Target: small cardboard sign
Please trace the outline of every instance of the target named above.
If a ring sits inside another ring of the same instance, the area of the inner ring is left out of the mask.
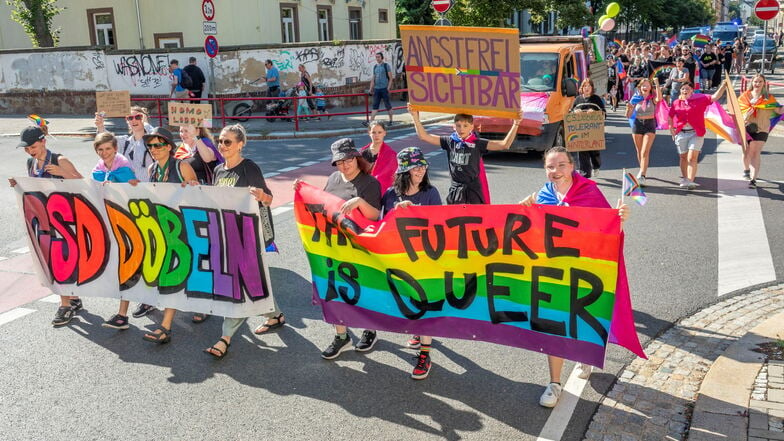
[[[571,112],[566,114],[564,118],[564,130],[566,147],[569,152],[573,152],[597,150],[605,150],[604,115],[602,111],[583,111],[581,112]]]
[[[169,102],[168,106],[169,124],[174,126],[193,125],[197,127],[211,127],[212,112],[212,108],[210,104],[195,104],[176,102]]]
[[[504,118],[519,119],[520,99],[519,29],[404,25],[400,27],[405,62],[410,104],[414,110],[437,112],[462,113]]]
[[[131,105],[130,94],[128,90],[124,90],[122,91],[96,91],[96,108],[97,112],[104,112],[106,117],[124,117],[129,114]]]

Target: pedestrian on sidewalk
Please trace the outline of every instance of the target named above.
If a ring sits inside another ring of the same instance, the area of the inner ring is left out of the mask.
[[[758,73],[751,78],[750,88],[742,93],[738,100],[745,124],[746,132],[751,139],[743,152],[744,178],[749,179],[749,188],[756,188],[756,181],[758,177],[761,163],[761,152],[768,138],[769,131],[772,127],[771,120],[776,114],[780,115],[784,113],[784,109],[769,92],[765,76]]]
[[[215,169],[214,185],[220,187],[245,187],[258,203],[262,219],[262,235],[266,247],[274,241],[274,229],[270,207],[273,199],[272,193],[267,185],[260,167],[253,161],[243,157],[242,151],[246,145],[247,135],[244,127],[239,124],[224,127],[218,140],[220,152],[226,161]],[[220,339],[212,346],[203,351],[218,359],[222,359],[228,352],[232,338],[241,325],[247,321],[247,317],[238,318],[224,317]],[[263,315],[268,319],[254,330],[254,334],[263,334],[282,327],[285,323],[285,317],[278,307],[277,303],[273,303],[274,311]]]
[[[271,59],[267,59],[265,62],[266,73],[265,80],[268,88],[267,91],[267,97],[280,97],[280,77],[279,70],[275,67],[273,62]]]
[[[371,142],[360,149],[363,158],[372,165],[370,174],[378,180],[383,193],[392,185],[398,165],[394,151],[384,140],[387,133],[386,127],[384,123],[380,121],[372,121],[369,126],[368,132]]]
[[[370,83],[370,92],[373,96],[372,109],[370,117],[371,122],[375,119],[382,100],[384,101],[385,107],[388,112],[390,126],[393,122],[393,114],[389,91],[391,85],[394,77],[393,72],[389,64],[384,61],[384,55],[381,51],[375,54],[376,61],[376,65],[373,66],[373,74]],[[368,125],[367,121],[364,125]]]
[[[309,95],[306,89],[306,85],[301,82],[297,86],[297,96],[300,97],[297,101],[297,109],[296,114],[301,118],[309,116],[311,114],[310,110],[311,110],[308,104],[308,100],[305,98]]]
[[[169,67],[171,86],[170,97],[185,101],[190,97],[188,89],[185,87],[192,84],[188,84],[188,82],[184,80],[183,70],[179,66],[178,60],[174,59],[170,61]]]
[[[64,179],[81,179],[82,175],[78,172],[70,160],[63,155],[49,151],[46,144],[46,132],[40,126],[29,126],[20,133],[20,142],[16,148],[23,148],[30,157],[26,164],[28,176],[35,178]],[[52,322],[53,327],[60,327],[69,323],[73,318],[76,312],[84,308],[81,299],[77,296],[64,296],[60,295],[60,307],[59,307]],[[17,183],[14,178],[9,178],[10,187],[15,187]]]
[[[630,100],[625,114],[632,126],[632,135],[637,155],[638,163],[640,168],[636,178],[641,186],[645,186],[651,148],[656,136],[656,128],[655,109],[662,99],[662,91],[655,78],[655,87],[648,78],[641,81],[635,94]]]
[[[573,206],[601,208],[610,208],[610,205],[594,181],[583,177],[576,172],[572,157],[564,147],[555,146],[544,153],[544,166],[547,177],[547,181],[541,189],[522,200],[520,204],[524,206],[540,205]],[[539,404],[544,407],[552,408],[556,405],[562,392],[561,375],[564,359],[559,357],[548,355],[548,362],[550,381],[540,399]],[[587,379],[592,371],[592,366],[581,363],[577,365],[578,378]],[[623,204],[619,199],[616,207],[622,222],[628,218],[630,211],[627,205]]]
[[[189,57],[189,64],[182,69],[190,76],[192,83],[188,89],[190,97],[196,99],[189,101],[194,104],[199,104],[206,81],[203,71],[197,65],[197,59],[194,57]]]
[[[314,96],[316,96],[315,102],[316,106],[316,112],[318,115],[325,115],[327,114],[326,107],[326,99],[324,98],[325,94],[320,86],[316,86]],[[319,116],[318,119],[321,120],[321,117]],[[332,119],[329,116],[328,119]]]
[[[703,144],[706,131],[705,122],[705,112],[708,106],[717,101],[725,93],[726,83],[722,84],[720,88],[712,95],[700,94],[695,94],[692,82],[684,82],[681,87],[681,93],[679,99],[675,100],[670,108],[668,122],[669,129],[679,155],[679,163],[682,176],[678,187],[692,190],[700,185],[695,182],[697,171],[699,155]]]
[[[303,64],[301,64],[297,67],[300,73],[300,82],[303,86],[307,96],[313,96],[313,81],[311,76]],[[307,98],[307,105],[311,112],[315,109],[315,103],[313,98]]]
[[[440,194],[436,188],[431,185],[427,173],[428,163],[420,149],[416,147],[406,147],[397,154],[397,168],[395,172],[393,185],[387,189],[382,198],[383,217],[393,210],[402,210],[413,205],[442,205]],[[413,349],[419,349],[416,364],[410,376],[413,380],[421,380],[427,377],[431,368],[431,354],[432,336],[414,335],[407,342],[407,347]]]

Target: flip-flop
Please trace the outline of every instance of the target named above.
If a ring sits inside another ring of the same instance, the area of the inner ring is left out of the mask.
[[[207,320],[210,316],[208,314],[200,313],[194,313],[192,317],[192,322],[197,324],[202,323]]]
[[[255,334],[259,335],[267,333],[284,326],[286,322],[282,313],[277,316],[270,318],[278,320],[273,324],[269,324],[265,323],[257,327],[254,331]],[[266,328],[266,330],[262,330],[262,328]]]
[[[226,349],[222,350],[214,345],[207,349],[205,349],[202,351],[208,354],[219,360],[223,358],[227,355],[230,345],[230,343],[225,339],[222,336],[219,341],[224,343],[226,345]],[[220,354],[218,356],[212,351],[216,351]]]

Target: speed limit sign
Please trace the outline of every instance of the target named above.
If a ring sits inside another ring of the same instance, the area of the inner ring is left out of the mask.
[[[214,4],[212,0],[202,0],[202,13],[205,19],[205,20],[209,21],[213,20],[215,13],[215,9]]]

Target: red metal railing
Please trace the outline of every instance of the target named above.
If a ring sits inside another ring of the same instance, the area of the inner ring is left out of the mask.
[[[164,113],[162,103],[172,101],[198,101],[213,104],[213,127],[217,119],[221,119],[221,127],[227,126],[227,120],[265,119],[270,120],[292,120],[295,131],[299,131],[300,119],[326,116],[331,117],[339,116],[360,115],[364,114],[366,122],[369,122],[372,95],[365,93],[351,93],[301,97],[297,96],[277,97],[234,97],[188,98],[184,99],[165,97],[132,97],[131,101],[142,101],[147,102],[154,101],[157,114],[151,114],[150,119],[157,119],[159,126],[163,125],[168,112]],[[310,100],[337,98],[347,98],[350,97],[364,97],[364,110],[358,111],[329,112],[325,114],[316,114],[300,115],[297,111],[300,100]],[[227,103],[240,102],[249,103],[251,111],[240,115],[226,113],[226,108],[235,109],[237,104],[227,106]],[[287,114],[268,115],[270,105],[287,108]],[[390,90],[390,95],[407,92],[407,89]],[[407,109],[403,106],[393,106],[392,110]],[[284,106],[285,101],[290,101],[288,107]],[[379,112],[387,110],[379,108]]]
[[[746,90],[748,86],[748,82],[751,81],[751,77],[741,76],[740,81],[741,79],[740,86],[740,91],[742,92]],[[768,86],[784,86],[784,83],[770,81],[766,79],[766,82]]]

